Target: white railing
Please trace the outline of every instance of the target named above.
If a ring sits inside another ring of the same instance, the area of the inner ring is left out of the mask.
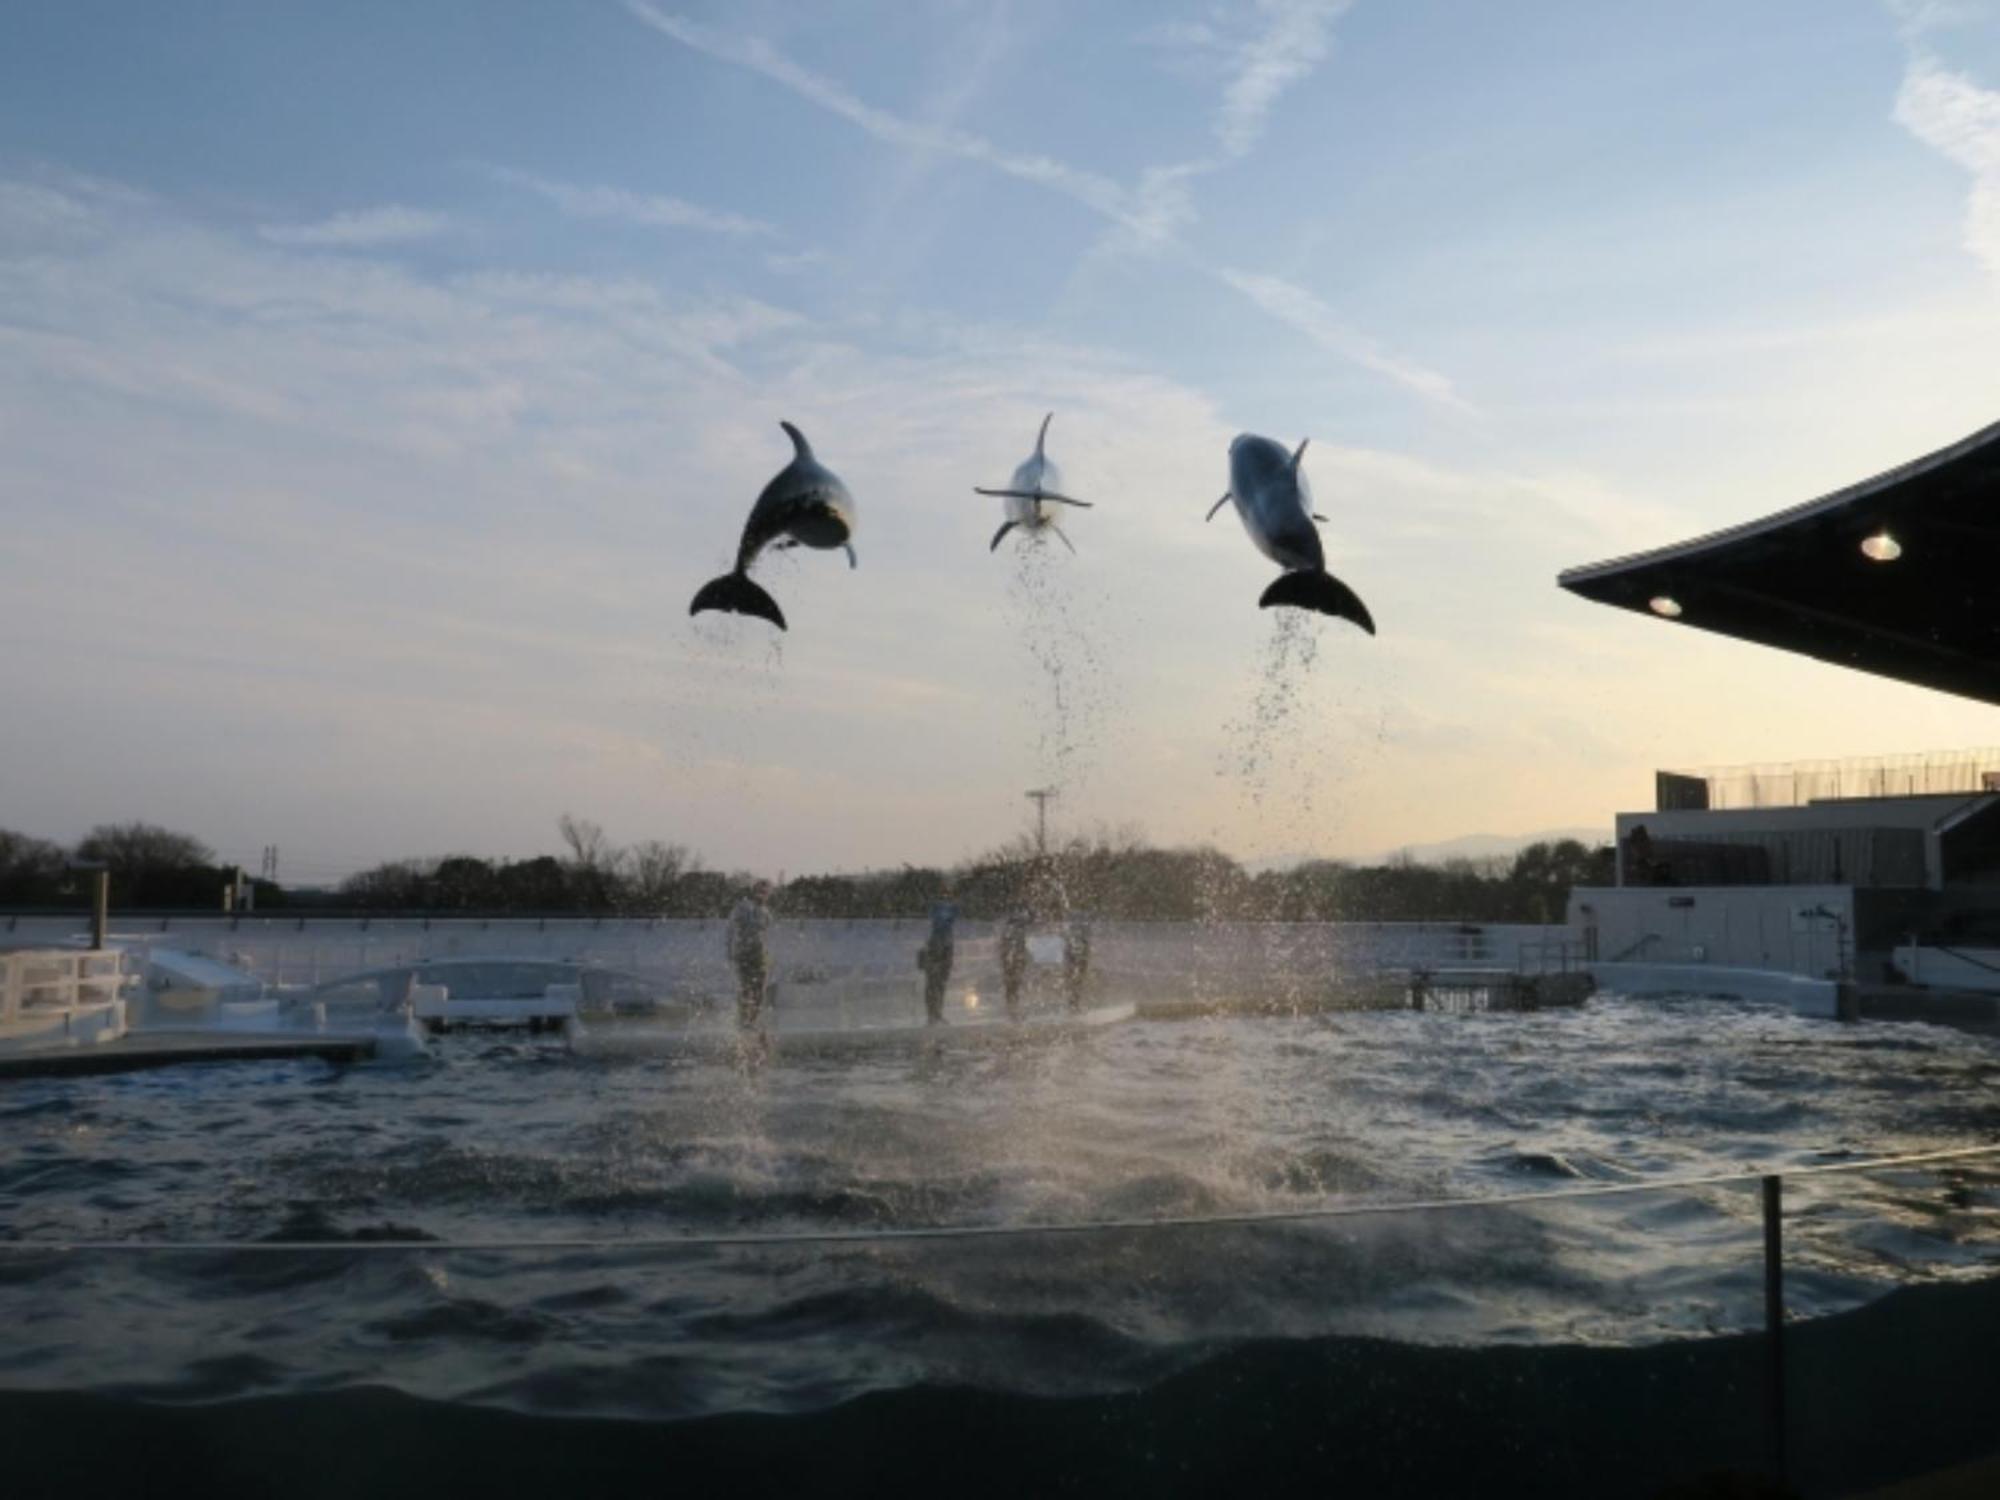
[[[2000,748],[1970,748],[1855,758],[1698,768],[1664,773],[1706,783],[1708,810],[1799,807],[1815,800],[1900,797],[1947,794],[1973,794],[2000,789]]]
[[[119,930],[117,940],[135,947],[152,940],[223,962],[277,989],[299,990],[369,971],[452,958],[559,960],[619,972],[660,997],[727,1004],[737,991],[722,919],[385,919],[263,916],[236,918],[173,918],[166,933]],[[1193,1002],[1215,997],[1310,996],[1331,985],[1413,969],[1541,967],[1551,941],[1575,936],[1563,927],[1495,923],[1133,922],[1101,919],[1094,923],[1090,970],[1095,990]],[[914,960],[930,929],[927,920],[796,919],[779,915],[769,933],[770,976],[785,1004],[916,1003],[923,982]],[[960,919],[953,983],[984,991],[998,983],[997,922]],[[73,919],[22,919],[22,930],[41,923],[52,945],[73,930]]]
[[[23,949],[0,952],[0,1027],[16,1023],[52,1021],[82,1012],[101,1009],[118,1000],[131,979],[124,971],[122,953],[113,950]]]

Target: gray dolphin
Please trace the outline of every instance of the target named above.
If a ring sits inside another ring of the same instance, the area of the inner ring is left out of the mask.
[[[1045,455],[1045,438],[1053,412],[1044,417],[1033,455],[1014,470],[1009,487],[1002,489],[973,488],[977,494],[1005,497],[1005,520],[992,538],[988,551],[995,550],[1008,532],[1018,526],[1032,533],[1046,529],[1052,531],[1074,553],[1073,545],[1045,507],[1052,503],[1090,509],[1090,504],[1061,494],[1062,477],[1056,464]]]
[[[789,421],[779,423],[794,444],[795,458],[763,488],[744,526],[734,570],[703,585],[690,603],[690,616],[711,609],[760,617],[786,630],[786,621],[774,597],[748,577],[748,569],[767,546],[781,549],[803,544],[818,549],[844,548],[852,568],[857,563],[851,540],[856,524],[855,501],[841,480],[818,461],[804,435]]]
[[[1350,620],[1372,636],[1376,631],[1367,607],[1347,585],[1326,571],[1322,544],[1314,522],[1325,519],[1312,512],[1310,490],[1300,463],[1309,438],[1290,454],[1272,439],[1246,433],[1238,435],[1230,445],[1230,488],[1208,513],[1210,521],[1222,505],[1233,500],[1245,528],[1258,550],[1286,570],[1259,598],[1261,608],[1285,605],[1307,609]]]

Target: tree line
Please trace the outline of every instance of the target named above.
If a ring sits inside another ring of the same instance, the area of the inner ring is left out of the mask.
[[[996,919],[1017,908],[1044,922],[1077,911],[1106,920],[1187,920],[1561,922],[1571,886],[1611,884],[1614,851],[1570,840],[1531,844],[1509,860],[1357,864],[1323,859],[1255,873],[1214,847],[1159,848],[1132,830],[1073,837],[1041,850],[1025,836],[951,868],[928,866],[795,876],[774,893],[778,915],[836,918],[920,917],[949,888],[968,919]],[[252,880],[258,911],[311,909],[382,913],[708,917],[723,914],[754,881],[747,873],[709,870],[686,845],[655,840],[617,846],[595,822],[565,815],[558,821],[561,851],[513,860],[460,855],[391,861],[357,873],[331,891],[305,891]],[[73,848],[0,829],[0,906],[69,908],[88,905],[89,887],[70,866],[98,860],[111,867],[113,909],[217,909],[236,872],[195,837],[142,823],[100,825]]]
[[[196,837],[142,822],[98,825],[72,847],[0,828],[0,905],[16,907],[87,907],[92,900],[89,868],[102,865],[111,871],[116,908],[219,908],[224,889],[235,884],[240,871],[218,861],[210,847]],[[247,878],[259,902],[281,903],[283,891],[271,882]]]

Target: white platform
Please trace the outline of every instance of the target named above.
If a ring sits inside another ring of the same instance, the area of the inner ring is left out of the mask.
[[[1771,970],[1702,963],[1596,962],[1587,965],[1599,989],[1633,997],[1676,996],[1716,997],[1783,1004],[1799,1015],[1838,1019],[1840,1015],[1840,982]]]

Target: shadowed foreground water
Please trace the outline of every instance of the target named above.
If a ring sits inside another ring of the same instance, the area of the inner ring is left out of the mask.
[[[526,1446],[642,1443],[635,1433],[675,1433],[692,1461],[734,1464],[856,1440],[850,1424],[923,1427],[904,1460],[985,1442],[984,1477],[1120,1472],[1200,1487],[1199,1455],[1262,1438],[1303,1476],[1315,1423],[1382,1450],[1347,1467],[1382,1477],[1455,1450],[1431,1432],[1442,1412],[1535,1445],[1657,1395],[1650,1426],[1700,1425],[1703,1445],[1665,1444],[1661,1463],[1754,1462],[1763,1442],[1753,1339],[1712,1338],[1762,1326],[1760,1239],[1753,1192],[1717,1187],[1589,1201],[1264,1226],[977,1241],[550,1252],[10,1253],[0,1257],[0,1388],[36,1396],[34,1430],[49,1435],[110,1403],[211,1403],[168,1424],[181,1440],[207,1444],[247,1412],[480,1447],[492,1421]],[[552,1043],[454,1037],[422,1068],[245,1065],[10,1086],[1,1096],[0,1233],[9,1239],[225,1240],[636,1236],[1095,1220],[1481,1196],[1980,1144],[2000,1138],[2000,1045],[1931,1026],[1837,1026],[1726,1005],[1598,1000],[1582,1011],[1521,1016],[1352,1015],[1138,1024],[1008,1047],[789,1060],[754,1075],[719,1065],[576,1061]],[[1989,1275],[2000,1254],[2000,1172],[1956,1167],[1797,1179],[1789,1191],[1788,1298],[1795,1316],[1822,1317],[1919,1282],[1964,1309],[1928,1316],[1963,1339],[1996,1332]],[[1981,1389],[1947,1366],[1957,1346],[1935,1337],[1902,1356],[1911,1389]],[[1868,1366],[1901,1336],[1881,1310],[1863,1313]],[[868,1443],[839,1483],[895,1478]]]

